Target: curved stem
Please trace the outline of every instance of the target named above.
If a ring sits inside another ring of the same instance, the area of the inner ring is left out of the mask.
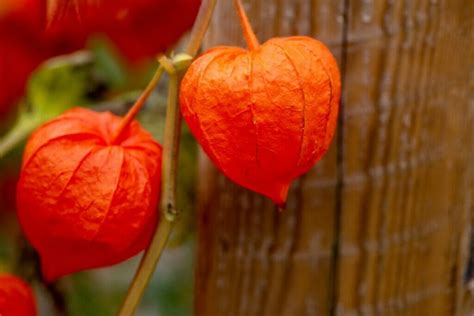
[[[126,297],[119,312],[119,316],[129,316],[134,315],[135,311],[152,276],[161,255],[169,238],[174,223],[179,214],[176,208],[176,189],[177,169],[179,149],[181,125],[181,117],[178,105],[178,100],[180,73],[168,58],[162,56],[160,59],[161,68],[166,69],[170,76],[167,111],[163,149],[162,174],[161,217],[156,231],[148,248],[143,256],[138,269],[130,286]],[[199,13],[192,31],[190,42],[186,49],[186,53],[193,56],[197,53],[210,21],[217,0],[203,0]]]
[[[191,32],[190,40],[185,50],[186,53],[194,57],[197,54],[200,47],[203,39],[208,27],[213,13],[217,2],[217,0],[203,0],[200,9],[193,28]]]
[[[252,50],[258,49],[260,45],[256,36],[252,28],[241,2],[241,0],[233,0],[233,2],[239,16],[240,21],[242,29],[243,29],[244,36],[247,43],[249,49]]]
[[[143,257],[138,271],[142,272],[136,274],[128,291],[127,296],[122,306],[118,315],[121,316],[125,316],[134,315],[135,311],[139,304],[145,290],[149,282],[149,278],[152,273],[143,273],[146,271],[154,271],[156,265],[165,247],[171,232],[174,223],[164,218],[161,220],[157,230],[151,242],[149,249]]]
[[[119,313],[119,316],[125,316],[134,315],[136,309],[150,280],[168,240],[177,215],[175,194],[176,190],[176,172],[178,160],[178,152],[180,137],[180,125],[181,119],[178,106],[179,76],[177,72],[170,69],[170,77],[168,94],[167,115],[167,119],[165,125],[165,130],[163,148],[162,175],[161,206],[160,208],[162,215],[159,219],[159,224],[150,244],[143,257],[130,287],[126,298]],[[171,63],[166,57],[162,57],[164,63]]]
[[[159,82],[164,71],[164,68],[160,65],[155,72],[153,77],[150,81],[145,89],[135,103],[122,120],[115,134],[112,139],[112,143],[118,142],[123,135],[124,132],[130,123],[134,120],[136,116],[143,106],[150,95],[152,93]]]

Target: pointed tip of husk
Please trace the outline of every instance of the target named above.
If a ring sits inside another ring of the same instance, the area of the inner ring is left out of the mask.
[[[47,259],[51,256],[47,255],[40,254],[41,260],[41,271],[43,278],[46,283],[51,283],[55,281],[65,274],[67,274],[59,268],[58,267],[57,263],[53,262],[49,262],[51,261]]]
[[[278,207],[279,211],[283,211],[286,207],[286,202],[290,185],[292,184],[290,183],[288,184],[284,184],[276,186],[273,192],[268,195],[275,205]]]

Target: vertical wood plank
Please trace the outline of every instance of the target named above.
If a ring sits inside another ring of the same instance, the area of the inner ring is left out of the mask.
[[[257,34],[262,42],[273,36],[311,35],[327,43],[339,61],[346,59],[344,90],[345,109],[342,149],[334,143],[325,158],[309,173],[293,184],[286,212],[279,213],[269,201],[232,183],[216,171],[204,154],[200,155],[198,193],[198,239],[195,296],[195,314],[199,316],[283,316],[328,315],[332,309],[336,315],[472,315],[464,275],[469,254],[469,240],[473,216],[474,180],[474,105],[472,101],[473,77],[473,7],[469,0],[349,0],[336,0],[248,0],[243,2]],[[204,47],[219,45],[245,45],[231,1],[219,1]],[[335,217],[338,174],[342,174],[340,226],[338,232]],[[343,51],[343,12],[348,9],[347,51]],[[337,151],[343,154],[342,166],[337,164]],[[335,307],[331,299],[331,290],[336,288]],[[335,242],[339,255],[333,257]],[[334,270],[338,277],[330,278]]]

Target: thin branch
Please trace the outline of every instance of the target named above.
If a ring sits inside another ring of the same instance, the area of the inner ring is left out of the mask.
[[[165,127],[163,150],[162,173],[161,209],[162,215],[159,219],[159,224],[150,244],[141,261],[138,269],[135,275],[119,314],[120,316],[133,315],[149,282],[169,238],[177,213],[175,209],[176,171],[178,156],[180,121],[180,116],[178,112],[177,99],[179,87],[179,77],[172,63],[165,56],[159,59],[170,74],[168,94],[167,116]]]
[[[234,6],[237,11],[241,25],[247,45],[249,49],[249,50],[253,50],[258,49],[260,45],[256,36],[252,28],[241,2],[241,0],[233,0],[233,2]]]
[[[181,116],[179,111],[178,100],[180,72],[187,68],[186,63],[182,64],[182,60],[175,59],[171,60],[163,56],[159,58],[161,66],[170,74],[167,113],[165,127],[163,147],[162,176],[161,207],[161,216],[159,220],[159,224],[150,244],[141,261],[120,311],[118,316],[130,316],[134,314],[140,302],[144,292],[152,276],[170,235],[175,221],[179,214],[176,208],[176,185],[181,123]],[[185,50],[187,54],[194,56],[198,51],[210,21],[217,0],[203,0],[199,13],[192,31],[190,42]]]
[[[165,247],[173,227],[173,222],[162,218],[150,245],[149,250],[145,253],[129,290],[118,315],[121,316],[130,316],[134,314],[140,302],[144,292],[149,282],[151,276],[155,269],[157,263]]]
[[[217,0],[203,0],[197,17],[193,28],[191,34],[190,40],[185,50],[186,53],[194,57],[197,54],[200,47],[203,39],[208,27],[213,13],[217,2]]]
[[[150,95],[154,90],[159,82],[164,71],[164,68],[160,65],[157,69],[153,77],[145,89],[135,103],[122,120],[112,140],[112,143],[119,141],[127,127],[134,119],[143,106]]]

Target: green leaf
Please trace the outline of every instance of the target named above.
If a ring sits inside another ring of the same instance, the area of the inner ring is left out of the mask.
[[[27,98],[31,114],[41,121],[55,117],[71,107],[81,105],[87,102],[87,93],[90,89],[92,81],[90,77],[93,69],[93,62],[90,54],[83,52],[73,54],[52,59],[44,64],[37,70],[32,75],[28,84],[27,93]]]
[[[117,51],[110,42],[110,41],[102,37],[96,37],[91,40],[89,47],[94,57],[96,65],[95,70],[97,75],[102,79],[108,83],[111,87],[116,88],[122,87],[127,81],[127,67]]]
[[[90,100],[89,96],[101,88],[102,82],[94,77],[94,70],[95,64],[90,53],[83,51],[72,54],[56,57],[42,64],[31,76],[27,86],[25,100],[20,104],[18,116],[15,123],[5,134],[0,136],[0,159],[14,149],[24,141],[32,131],[45,122],[61,114],[65,111],[76,106],[83,106],[88,104]]]

